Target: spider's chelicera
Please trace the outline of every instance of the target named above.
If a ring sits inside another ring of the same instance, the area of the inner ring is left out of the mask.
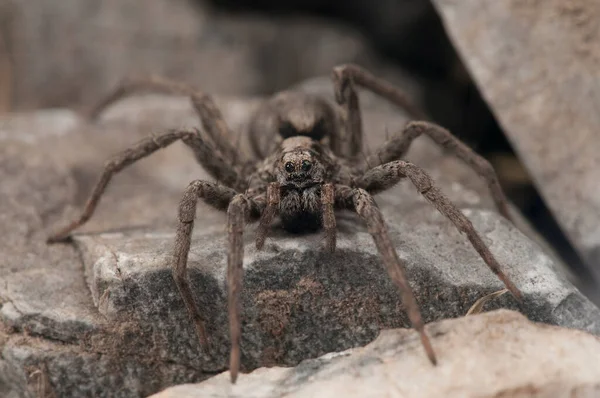
[[[365,222],[390,276],[398,287],[410,321],[419,334],[426,353],[432,363],[436,363],[435,354],[425,331],[419,308],[405,275],[404,265],[397,255],[381,213],[372,196],[392,187],[405,178],[465,235],[488,266],[503,282],[515,297],[521,298],[521,294],[506,275],[467,217],[439,190],[426,172],[414,164],[401,160],[415,138],[423,133],[467,163],[487,182],[499,212],[509,219],[507,202],[491,165],[442,127],[426,121],[413,121],[379,148],[375,154],[361,158],[363,132],[356,85],[369,89],[405,109],[414,119],[424,119],[423,114],[396,88],[353,64],[333,68],[334,90],[337,106],[318,96],[290,91],[278,93],[263,103],[251,122],[250,134],[253,156],[249,157],[231,144],[232,134],[211,97],[181,84],[156,77],[127,80],[88,114],[93,120],[109,104],[127,95],[141,91],[189,95],[202,123],[203,129],[170,130],[143,140],[108,161],[80,217],[49,237],[48,242],[61,241],[90,218],[112,176],[134,162],[180,139],[191,148],[197,160],[219,183],[197,180],[189,183],[179,204],[177,232],[174,245],[173,276],[203,346],[208,345],[202,312],[194,300],[187,274],[187,261],[198,199],[228,214],[228,305],[231,343],[230,370],[232,381],[236,380],[240,366],[240,343],[241,339],[240,298],[243,268],[243,231],[247,222],[257,222],[256,247],[262,248],[274,217],[279,216],[285,229],[292,232],[324,230],[327,250],[335,250],[336,240],[335,210],[352,210]]]

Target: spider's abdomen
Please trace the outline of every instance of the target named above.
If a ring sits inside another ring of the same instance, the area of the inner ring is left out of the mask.
[[[282,193],[280,201],[280,216],[284,229],[289,232],[298,233],[315,231],[321,229],[322,225],[322,215],[320,193],[320,186],[316,186],[300,190],[290,190]]]

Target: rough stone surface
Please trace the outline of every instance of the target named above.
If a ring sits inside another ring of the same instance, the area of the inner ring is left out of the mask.
[[[184,145],[176,144],[132,166],[114,179],[92,220],[76,234],[75,245],[45,245],[44,238],[53,228],[79,213],[106,159],[142,137],[166,127],[198,124],[186,99],[150,96],[126,100],[109,109],[97,126],[85,125],[71,112],[43,112],[0,120],[0,198],[2,207],[0,227],[0,319],[7,337],[0,339],[1,365],[7,364],[17,375],[8,379],[14,392],[24,388],[14,380],[43,380],[29,387],[61,396],[144,396],[178,383],[200,381],[226,368],[227,348],[223,284],[225,251],[223,242],[224,216],[201,206],[189,267],[200,304],[211,317],[208,325],[213,338],[211,357],[202,356],[170,274],[169,261],[178,201],[183,190],[191,179],[206,177]],[[247,370],[266,365],[293,365],[306,358],[371,342],[381,328],[407,326],[398,296],[380,264],[370,238],[354,217],[340,214],[340,249],[334,256],[323,253],[321,234],[293,237],[275,230],[261,254],[252,249],[252,229],[248,227],[247,244],[243,367]],[[550,269],[557,265],[536,246],[494,212],[484,184],[467,167],[440,152],[425,137],[416,143],[409,159],[427,168],[450,198],[465,210],[527,297],[524,310],[531,318],[598,332],[599,313],[572,286]],[[478,297],[502,287],[464,239],[406,183],[379,198],[401,257],[407,261],[410,276],[427,321],[463,314]],[[381,109],[365,95],[365,123],[371,149],[383,142],[386,130],[393,132],[406,122],[399,113]],[[226,118],[235,129],[242,127],[258,100],[217,98]],[[516,308],[513,300],[506,295],[492,305]]]
[[[40,396],[39,391],[51,392],[59,397],[104,396],[129,396],[147,395],[175,383],[201,379],[203,373],[180,364],[161,360],[149,349],[150,345],[141,327],[127,323],[109,325],[93,304],[84,277],[80,254],[75,248],[63,245],[47,246],[44,241],[48,230],[47,225],[56,223],[65,204],[75,202],[82,170],[64,166],[77,157],[93,159],[94,146],[78,145],[72,138],[77,136],[57,127],[49,129],[51,135],[42,130],[27,130],[25,119],[18,122],[12,120],[2,125],[2,143],[0,150],[0,209],[0,253],[0,354],[0,396],[19,397]],[[77,118],[68,113],[56,114],[43,112],[31,118],[30,126],[37,128],[39,123],[58,120],[72,132],[69,127],[77,124]],[[89,130],[79,138],[92,143],[95,139],[86,136]],[[6,126],[14,127],[11,131],[4,130]]]
[[[429,325],[428,329],[440,359],[438,367],[432,367],[424,356],[415,332],[403,329],[385,330],[376,340],[364,347],[326,355],[317,359],[304,361],[294,368],[275,367],[258,369],[247,375],[241,375],[236,385],[230,385],[229,373],[225,372],[202,383],[172,387],[151,397],[155,398],[246,397],[251,398],[284,397],[404,397],[435,398],[439,397],[476,398],[500,397],[529,398],[597,397],[600,393],[600,367],[593,366],[600,354],[600,338],[584,333],[530,322],[520,314],[506,309],[489,313],[438,322]]]
[[[358,62],[382,72],[388,71],[367,47],[365,41],[357,31],[324,20],[300,18],[277,18],[224,15],[211,10],[199,1],[187,0],[146,0],[142,8],[137,0],[101,1],[92,0],[36,1],[4,0],[0,5],[0,57],[0,82],[7,81],[0,89],[0,110],[57,107],[79,107],[91,104],[114,87],[121,78],[142,73],[155,73],[194,84],[206,92],[222,94],[266,94],[281,89],[308,77],[329,72],[331,67],[344,62]],[[397,71],[389,75],[399,76]]]
[[[255,251],[251,232],[246,242],[244,307],[243,363],[249,369],[265,364],[295,364],[301,359],[368,343],[383,328],[409,326],[396,290],[382,267],[371,237],[354,217],[338,217],[340,231],[336,255],[323,253],[321,233],[298,238],[275,230],[262,252]],[[147,230],[83,236],[76,238],[82,250],[93,297],[100,312],[109,319],[133,318],[151,326],[169,358],[178,358],[193,366],[213,371],[226,366],[228,348],[225,275],[226,261],[226,243],[223,225],[204,227],[199,219],[190,259],[191,273],[198,303],[206,312],[214,352],[211,357],[201,356],[190,324],[186,320],[183,303],[171,278],[170,260],[174,233]],[[427,214],[426,203],[408,202],[410,211],[423,213],[418,217],[406,217],[402,210],[395,216],[392,200],[381,200],[400,257],[407,262],[410,278],[427,321],[463,315],[478,297],[503,287],[458,233],[435,213]],[[550,258],[491,211],[465,209],[468,215],[527,299],[522,309],[531,319],[600,333],[600,311],[553,271]],[[503,297],[493,305],[518,308],[510,297]]]
[[[435,0],[435,4],[451,37],[482,92],[528,170],[533,177],[539,191],[573,244],[600,282],[600,144],[598,137],[600,125],[598,106],[600,99],[600,26],[596,23],[600,17],[600,2],[593,0],[505,1],[485,0],[481,1]]]

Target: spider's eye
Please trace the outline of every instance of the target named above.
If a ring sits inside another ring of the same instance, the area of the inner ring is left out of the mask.
[[[291,173],[295,171],[295,168],[293,163],[291,162],[287,162],[285,165],[285,170],[289,173]]]
[[[307,160],[303,160],[301,165],[301,169],[306,172],[310,170],[312,166],[311,162]]]

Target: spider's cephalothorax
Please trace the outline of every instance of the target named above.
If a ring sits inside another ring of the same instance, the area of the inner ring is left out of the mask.
[[[325,165],[325,158],[326,154],[320,153],[316,150],[320,145],[307,136],[295,136],[284,140],[281,145],[281,154],[277,160],[275,166],[277,183],[280,187],[280,194],[279,213],[284,229],[290,232],[316,231],[322,227],[322,210],[321,195],[323,183],[331,178]]]
[[[231,144],[232,135],[219,110],[209,96],[178,83],[155,77],[127,80],[89,112],[91,118],[98,116],[105,107],[124,96],[143,90],[191,96],[192,103],[201,120],[203,129],[172,130],[145,139],[108,162],[80,217],[49,237],[48,242],[61,241],[90,218],[112,176],[134,162],[179,140],[189,146],[200,163],[220,184],[199,180],[190,183],[183,194],[178,211],[178,226],[174,244],[173,277],[195,326],[201,344],[206,347],[208,343],[201,310],[195,302],[187,276],[187,260],[198,200],[228,214],[228,301],[231,345],[230,370],[232,381],[236,380],[240,366],[241,325],[239,303],[243,270],[243,232],[247,222],[259,222],[256,232],[256,247],[262,249],[272,221],[278,214],[285,229],[292,232],[324,230],[327,250],[334,251],[336,244],[336,227],[334,210],[351,210],[365,222],[391,278],[398,287],[410,320],[419,335],[430,362],[436,363],[434,351],[427,336],[417,303],[406,278],[403,262],[399,259],[373,195],[392,187],[405,178],[465,235],[491,270],[500,278],[515,297],[520,298],[521,294],[506,275],[467,217],[439,190],[426,172],[414,164],[401,160],[415,138],[424,134],[471,166],[487,183],[500,213],[509,219],[507,202],[491,165],[471,150],[445,129],[433,123],[418,121],[408,123],[406,127],[381,146],[375,154],[361,158],[363,133],[356,84],[365,87],[405,109],[413,118],[423,118],[422,113],[396,88],[353,64],[334,68],[333,77],[336,106],[317,96],[287,91],[276,95],[265,102],[252,119],[250,134],[254,157],[250,158]]]

